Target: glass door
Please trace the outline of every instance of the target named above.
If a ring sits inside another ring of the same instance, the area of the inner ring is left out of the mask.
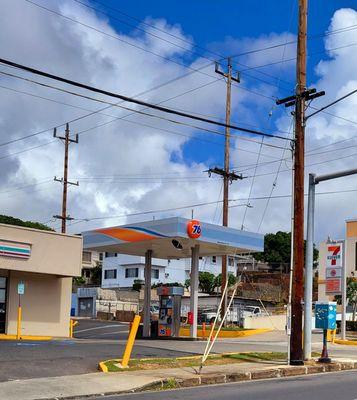
[[[3,277],[0,277],[0,333],[5,333],[6,315],[6,284],[7,278]]]

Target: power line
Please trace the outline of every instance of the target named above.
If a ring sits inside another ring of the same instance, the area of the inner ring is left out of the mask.
[[[214,62],[215,60],[195,51],[168,40],[149,31],[135,25],[129,23],[97,8],[91,5],[85,3],[79,0],[72,0],[85,7],[107,16],[114,20],[126,25],[133,27],[136,29],[156,38],[172,45],[208,60]],[[199,47],[205,51],[210,53],[220,58],[221,62],[225,57],[221,54],[206,49],[196,45],[188,41],[184,40],[187,43],[192,47]],[[261,81],[269,85],[277,86],[269,82],[263,80],[257,77],[245,73],[245,76]],[[134,18],[136,20],[143,24],[148,26],[152,29],[157,29],[153,24],[149,24]],[[121,12],[113,7],[112,7],[99,3],[101,5],[105,8],[115,11]],[[261,71],[256,71],[261,74],[272,78],[277,79],[277,78],[265,72]],[[236,63],[244,67],[247,67],[247,65],[238,62]],[[178,39],[183,40],[176,35],[170,35]],[[290,82],[286,82],[288,85],[294,85]],[[158,30],[162,32],[168,33],[160,29]],[[290,88],[285,90],[292,90]],[[125,14],[127,16],[129,15]]]
[[[239,72],[243,73],[249,70],[254,70],[269,66],[295,61],[298,58],[294,57],[287,59],[268,63],[260,65],[252,66],[251,66],[246,69],[243,69]],[[326,53],[326,51],[330,51],[342,49],[351,47],[357,45],[357,41],[349,44],[332,48],[326,49],[322,51],[315,52],[307,54],[307,58],[309,58],[313,56]]]
[[[143,215],[148,214],[153,214],[181,210],[185,209],[205,206],[210,205],[215,205],[218,203],[222,203],[222,199],[218,201],[206,202],[193,204],[184,206],[146,211],[133,213],[117,215],[111,215],[98,217],[82,218],[76,218],[77,223],[84,222],[88,222],[97,220],[110,219],[123,218],[127,217]],[[291,193],[286,195],[264,196],[251,197],[251,200],[259,200],[276,199],[291,198]],[[320,192],[316,193],[316,195],[324,195],[337,194],[357,192],[357,189],[345,189],[347,190]],[[239,199],[229,199],[230,202],[243,201],[247,201],[249,198],[243,198]],[[239,204],[237,205],[231,205],[230,208],[234,208],[244,206],[247,204]],[[307,193],[303,195],[307,197]]]
[[[118,120],[122,120],[126,122],[135,124],[174,134],[201,141],[215,144],[221,146],[221,143],[202,138],[199,138],[170,130],[134,121],[133,121],[123,119],[135,113],[131,113],[120,117],[98,111],[98,114],[107,116],[115,118],[109,122],[114,122]],[[55,100],[47,97],[36,95],[32,93],[11,88],[6,86],[0,85],[0,88],[11,91],[17,93],[24,94],[32,97],[75,108],[80,109],[86,111],[92,111],[86,108],[65,102]],[[11,140],[6,142],[0,143],[0,147],[32,137],[36,136],[43,133],[53,130],[55,128],[49,128],[29,135]],[[182,96],[188,93],[201,88],[210,84],[214,83],[214,82],[208,83],[195,88],[175,96],[174,97]],[[250,142],[259,143],[251,139],[241,138],[243,141],[245,140]],[[250,151],[245,149],[241,149],[242,151],[249,152],[256,154],[256,152]],[[283,133],[288,133],[280,130],[271,130],[273,131]],[[254,125],[242,123],[241,124],[249,126],[253,126]],[[164,102],[174,99],[172,97],[164,101]],[[191,126],[195,128],[202,129],[199,127]],[[206,116],[208,116],[204,114],[197,114]],[[268,154],[264,156],[270,157]],[[57,129],[60,126],[56,126]]]
[[[110,37],[126,44],[133,47],[149,53],[165,60],[179,65],[191,70],[207,76],[211,77],[213,76],[204,72],[199,69],[196,69],[186,64],[154,52],[145,47],[142,47],[123,39],[117,35],[110,34],[87,24],[67,16],[61,13],[38,4],[30,0],[23,0],[29,3],[46,11],[62,17],[72,22],[76,23],[89,29],[91,29],[106,36]],[[252,91],[252,90],[242,86],[240,88],[261,97],[276,100],[270,96],[265,95],[259,92]]]
[[[278,138],[284,140],[292,140],[281,136],[275,135],[271,135],[255,130],[241,127],[234,125],[228,125],[224,123],[206,118],[201,117],[157,105],[127,96],[115,93],[84,84],[58,76],[20,64],[4,59],[0,58],[1,63],[41,76],[64,83],[111,97],[116,98],[135,104],[147,107],[158,111],[183,117],[223,127],[228,127],[231,129],[262,136],[268,136],[272,138]],[[36,84],[47,87],[91,100],[108,104],[108,102],[80,94],[72,92],[56,87],[24,78],[22,78]],[[137,110],[130,109],[131,112],[143,113]],[[4,74],[12,76],[12,74],[1,72]]]
[[[149,27],[159,32],[163,33],[187,44],[192,47],[198,48],[217,57],[220,57],[222,62],[222,60],[228,57],[226,57],[219,53],[203,47],[189,41],[184,38],[178,36],[147,22],[133,16],[121,10],[116,7],[112,7],[97,0],[93,0],[93,2],[98,4],[107,9],[111,10],[127,17],[141,24]],[[347,27],[340,28],[326,32],[308,36],[308,40],[312,40],[335,34],[343,33],[357,28],[357,24],[346,26]],[[87,7],[95,10],[110,16],[111,18],[116,19],[111,15],[105,13],[97,8],[88,5],[78,0],[72,0],[83,5]],[[250,51],[249,54],[268,50],[272,48],[270,45],[266,47],[260,48]],[[274,48],[279,47],[285,46],[288,44],[292,44],[297,43],[297,40],[278,44],[274,45]],[[246,55],[249,53],[243,52],[234,55],[231,57],[236,57]],[[131,26],[144,32],[150,34],[148,31],[137,27],[138,26],[130,25]],[[167,40],[163,38],[158,36],[154,36],[160,39],[165,41]],[[174,43],[168,42],[176,46],[180,46]],[[121,20],[122,23],[129,24]],[[191,49],[184,48],[189,51]],[[200,57],[204,57],[201,53]]]
[[[83,107],[52,99],[43,96],[35,95],[35,94],[15,89],[0,85],[0,89],[1,88],[12,91],[18,93],[24,94],[59,104],[68,106],[86,111],[90,111],[90,113],[80,117],[70,120],[69,123],[77,122],[79,120],[94,114],[99,114],[116,118],[117,119],[121,119],[133,114],[133,113],[127,115],[122,117],[119,117],[104,113],[100,111],[113,107],[115,105],[110,105],[102,108],[102,109],[92,111]],[[33,133],[22,137],[11,140],[6,142],[0,143],[0,147],[23,140],[51,131],[55,128],[59,128],[65,125],[67,123],[63,123],[56,126]],[[212,81],[199,86],[199,87],[194,88],[167,99],[157,104],[160,104],[171,100],[207,86],[216,82],[221,79],[217,79],[214,81]],[[19,76],[13,75],[15,78],[24,80],[27,79]],[[0,73],[4,73],[1,70]]]
[[[352,91],[339,98],[332,102],[324,106],[312,113],[307,116],[306,119],[311,117],[319,113],[336,104],[354,94],[357,93],[357,89],[356,89]]]

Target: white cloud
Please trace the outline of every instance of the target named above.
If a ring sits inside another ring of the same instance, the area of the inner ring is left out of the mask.
[[[175,207],[218,200],[221,196],[221,180],[209,178],[203,173],[218,156],[223,159],[223,137],[207,134],[204,139],[218,143],[204,163],[188,162],[183,155],[183,146],[191,143],[189,139],[195,129],[135,114],[126,119],[146,126],[118,120],[81,134],[79,144],[70,146],[70,179],[80,181],[80,187],[70,187],[68,210],[73,217],[96,217]],[[2,57],[10,59],[80,81],[132,96],[191,71],[178,64],[188,60],[190,52],[135,29],[129,34],[114,29],[106,19],[71,1],[42,3],[86,24],[113,36],[118,35],[118,40],[46,12],[26,3],[8,0],[0,19],[0,39],[2,43]],[[46,180],[55,175],[62,176],[63,146],[60,141],[2,160],[1,156],[53,141],[51,131],[2,148],[0,160],[3,172],[0,183],[0,192]],[[63,123],[87,112],[2,89],[0,125],[4,141]],[[266,129],[289,130],[290,118],[277,109],[268,117],[273,101],[248,92],[244,88],[270,96],[280,94],[275,87],[243,75],[241,88],[233,88],[232,120],[240,124],[248,123]],[[46,221],[59,212],[61,203],[61,184],[49,182],[0,195],[0,206],[4,213],[28,219]],[[328,93],[326,97],[313,104],[317,106],[333,100],[356,87],[357,60],[354,47],[332,51],[329,58],[316,66],[319,78],[315,85]],[[225,82],[219,81],[165,103],[171,107],[223,118],[225,106]],[[354,194],[318,198],[317,238],[342,234],[344,218],[354,215]],[[307,132],[307,145],[310,149],[357,134],[355,125],[326,114],[320,114],[309,121]],[[196,58],[190,68],[202,70],[141,97],[152,102],[159,102],[210,82],[216,78],[212,67],[204,58]],[[272,33],[266,36],[242,39],[230,38],[223,43],[215,43],[214,48],[230,54],[296,39],[293,35]],[[0,84],[92,110],[105,106],[10,78],[1,77]],[[290,199],[271,199],[261,231],[289,230]],[[232,139],[232,165],[247,169],[243,175],[252,175],[260,144]],[[70,132],[74,133],[108,122],[113,117],[126,115],[131,112],[113,107],[72,124]],[[257,230],[267,200],[251,200],[252,209],[248,209],[244,225],[253,231]],[[118,224],[152,218],[148,215],[79,223],[70,227],[72,232],[102,225]],[[242,57],[241,62],[251,65],[268,63],[281,58],[283,48]],[[157,20],[149,19],[145,21],[187,40],[179,43],[189,50],[193,40],[177,25],[171,26],[163,19]],[[339,10],[331,20],[331,30],[357,23],[357,13],[352,10]],[[268,196],[276,176],[272,175],[256,177],[251,197]],[[356,97],[352,97],[330,110],[335,114],[355,120]],[[220,222],[220,206],[195,207],[195,216],[203,220]],[[352,167],[354,157],[333,163],[317,165],[306,170],[318,173]],[[331,48],[356,39],[356,30],[326,37],[326,47]],[[244,199],[249,195],[251,178],[232,184],[230,197]],[[290,172],[280,172],[273,194],[290,194]],[[278,65],[262,70],[290,81],[294,75],[292,64],[285,64],[282,68]],[[357,151],[350,149],[307,157],[307,165]],[[284,150],[263,146],[260,162],[266,162],[281,158]],[[230,208],[230,225],[241,227],[244,207]],[[354,177],[328,184],[328,190],[353,187]],[[279,161],[257,167],[257,175],[278,170]],[[124,43],[124,41],[178,61],[173,63]],[[161,216],[176,215],[190,216],[191,209],[161,213]],[[294,57],[294,45],[285,48],[285,58]],[[273,83],[272,79],[251,70],[250,74]],[[265,139],[266,143],[285,145],[284,141]],[[27,76],[23,73],[1,66],[1,70]],[[160,32],[141,26],[155,35],[162,36]],[[282,171],[292,166],[288,161],[281,166]],[[22,20],[16,28],[8,21]],[[200,144],[199,151],[205,147],[206,142],[191,142]],[[328,219],[334,212],[337,216],[332,223]],[[165,132],[159,129],[172,130],[183,135]],[[165,36],[171,42],[178,42],[173,37]],[[345,143],[355,146],[356,140]],[[345,204],[341,209],[341,198]]]

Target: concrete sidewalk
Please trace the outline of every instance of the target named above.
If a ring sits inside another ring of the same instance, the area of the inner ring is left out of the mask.
[[[34,400],[74,398],[94,395],[126,393],[148,389],[160,388],[169,380],[174,383],[176,387],[183,387],[212,384],[260,379],[275,378],[316,373],[337,371],[357,368],[357,361],[339,359],[335,360],[333,364],[292,367],[271,362],[257,363],[242,363],[223,365],[213,365],[204,367],[200,375],[197,374],[195,369],[191,367],[168,369],[111,373],[96,373],[67,376],[43,378],[6,382],[0,383],[1,400]]]

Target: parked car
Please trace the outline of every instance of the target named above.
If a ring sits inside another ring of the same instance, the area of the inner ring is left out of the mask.
[[[236,324],[242,324],[242,318],[252,317],[256,317],[260,316],[264,314],[259,306],[245,306],[241,308],[235,307],[228,311],[227,316],[227,321]],[[206,323],[213,323],[215,319],[217,311],[215,310],[206,310],[199,312],[198,319],[199,323],[205,322]],[[220,316],[219,314],[218,321],[221,320]]]

